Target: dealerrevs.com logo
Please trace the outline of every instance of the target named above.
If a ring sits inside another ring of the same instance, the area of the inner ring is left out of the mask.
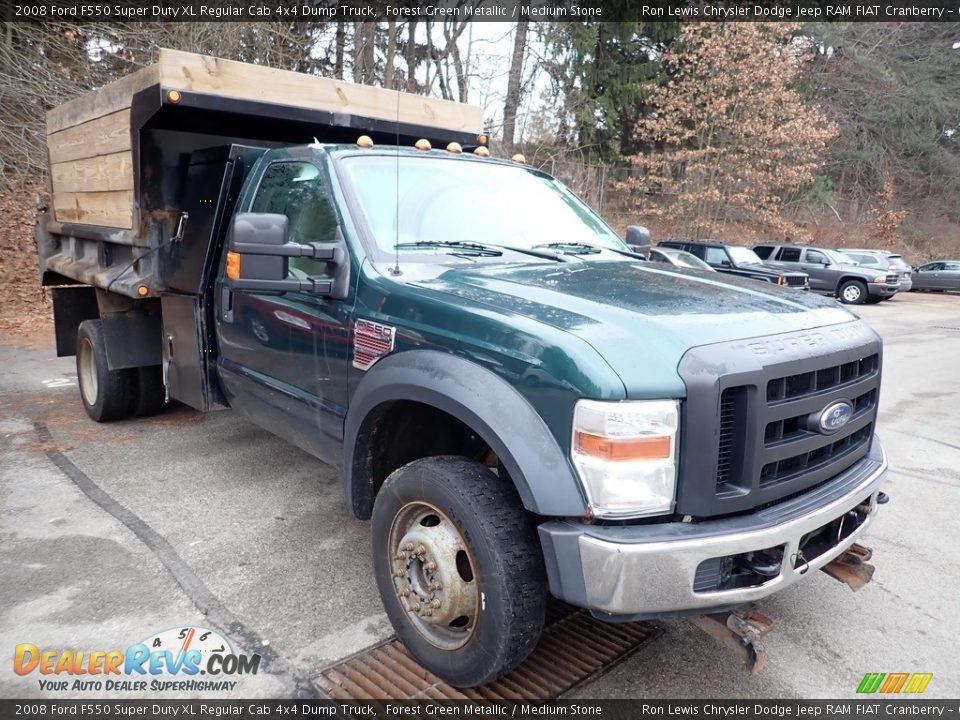
[[[139,692],[176,691],[232,691],[240,682],[232,677],[258,673],[261,655],[236,654],[229,642],[217,632],[204,628],[187,626],[156,633],[124,650],[72,650],[42,649],[31,643],[19,643],[14,650],[14,672],[21,677],[37,677],[40,690],[52,692],[80,691]]]

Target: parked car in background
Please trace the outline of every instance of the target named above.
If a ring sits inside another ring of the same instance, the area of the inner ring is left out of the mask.
[[[879,271],[861,267],[851,258],[838,251],[792,244],[765,243],[754,246],[754,251],[769,266],[780,269],[801,271],[809,275],[810,286],[812,290],[837,297],[842,303],[851,304],[874,303],[893,296],[900,288],[898,272]]]
[[[713,268],[705,262],[689,252],[672,248],[662,247],[649,248],[647,255],[647,259],[652,262],[666,263],[681,268],[704,270],[714,272]]]
[[[722,241],[704,240],[679,240],[674,239],[662,241],[658,244],[657,249],[671,249],[682,250],[692,254],[719,272],[803,290],[808,288],[807,277],[804,273],[769,267],[751,250],[744,246],[726,244]]]
[[[960,260],[944,260],[927,263],[916,268],[913,277],[913,290],[932,291],[960,291]]]
[[[888,251],[863,249],[838,249],[842,253],[856,261],[860,266],[882,271],[897,272],[900,277],[900,291],[908,291],[912,289],[912,267],[904,261],[903,257],[899,254]]]

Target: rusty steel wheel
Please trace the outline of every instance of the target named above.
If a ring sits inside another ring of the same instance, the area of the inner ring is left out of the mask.
[[[394,471],[377,492],[372,519],[373,570],[382,601],[399,639],[422,666],[451,685],[465,687],[490,682],[518,665],[535,646],[543,627],[547,588],[542,553],[534,524],[509,478],[501,477],[482,464],[461,456],[438,456],[415,460]]]
[[[452,650],[461,647],[468,642],[475,629],[479,604],[479,590],[468,548],[458,530],[444,513],[429,503],[414,502],[403,506],[395,517],[391,526],[388,547],[396,591],[414,626],[431,644],[444,650]]]

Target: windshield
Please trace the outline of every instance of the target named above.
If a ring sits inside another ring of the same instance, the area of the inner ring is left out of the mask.
[[[760,257],[752,250],[746,247],[740,246],[728,246],[727,249],[733,261],[736,265],[751,264],[762,264]]]
[[[690,253],[685,251],[676,251],[667,253],[674,260],[676,265],[688,268],[712,271],[711,266]]]
[[[858,264],[856,260],[842,252],[836,250],[824,249],[820,250],[830,258],[832,262],[839,264],[857,265]]]
[[[529,248],[555,243],[593,245],[622,251],[629,249],[598,215],[556,181],[522,168],[456,158],[371,155],[343,157],[339,165],[342,176],[355,196],[380,258],[392,257],[398,244],[402,252],[445,256],[457,250],[441,245],[429,247],[431,243],[474,243]]]
[[[900,255],[888,255],[887,259],[892,267],[898,270],[903,271],[909,271],[912,269],[910,265],[906,263]]]

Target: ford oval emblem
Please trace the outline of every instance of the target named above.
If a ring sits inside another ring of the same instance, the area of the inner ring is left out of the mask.
[[[853,415],[853,405],[848,401],[842,400],[833,403],[829,405],[820,413],[818,421],[820,432],[824,434],[831,434],[837,432],[847,424]]]

